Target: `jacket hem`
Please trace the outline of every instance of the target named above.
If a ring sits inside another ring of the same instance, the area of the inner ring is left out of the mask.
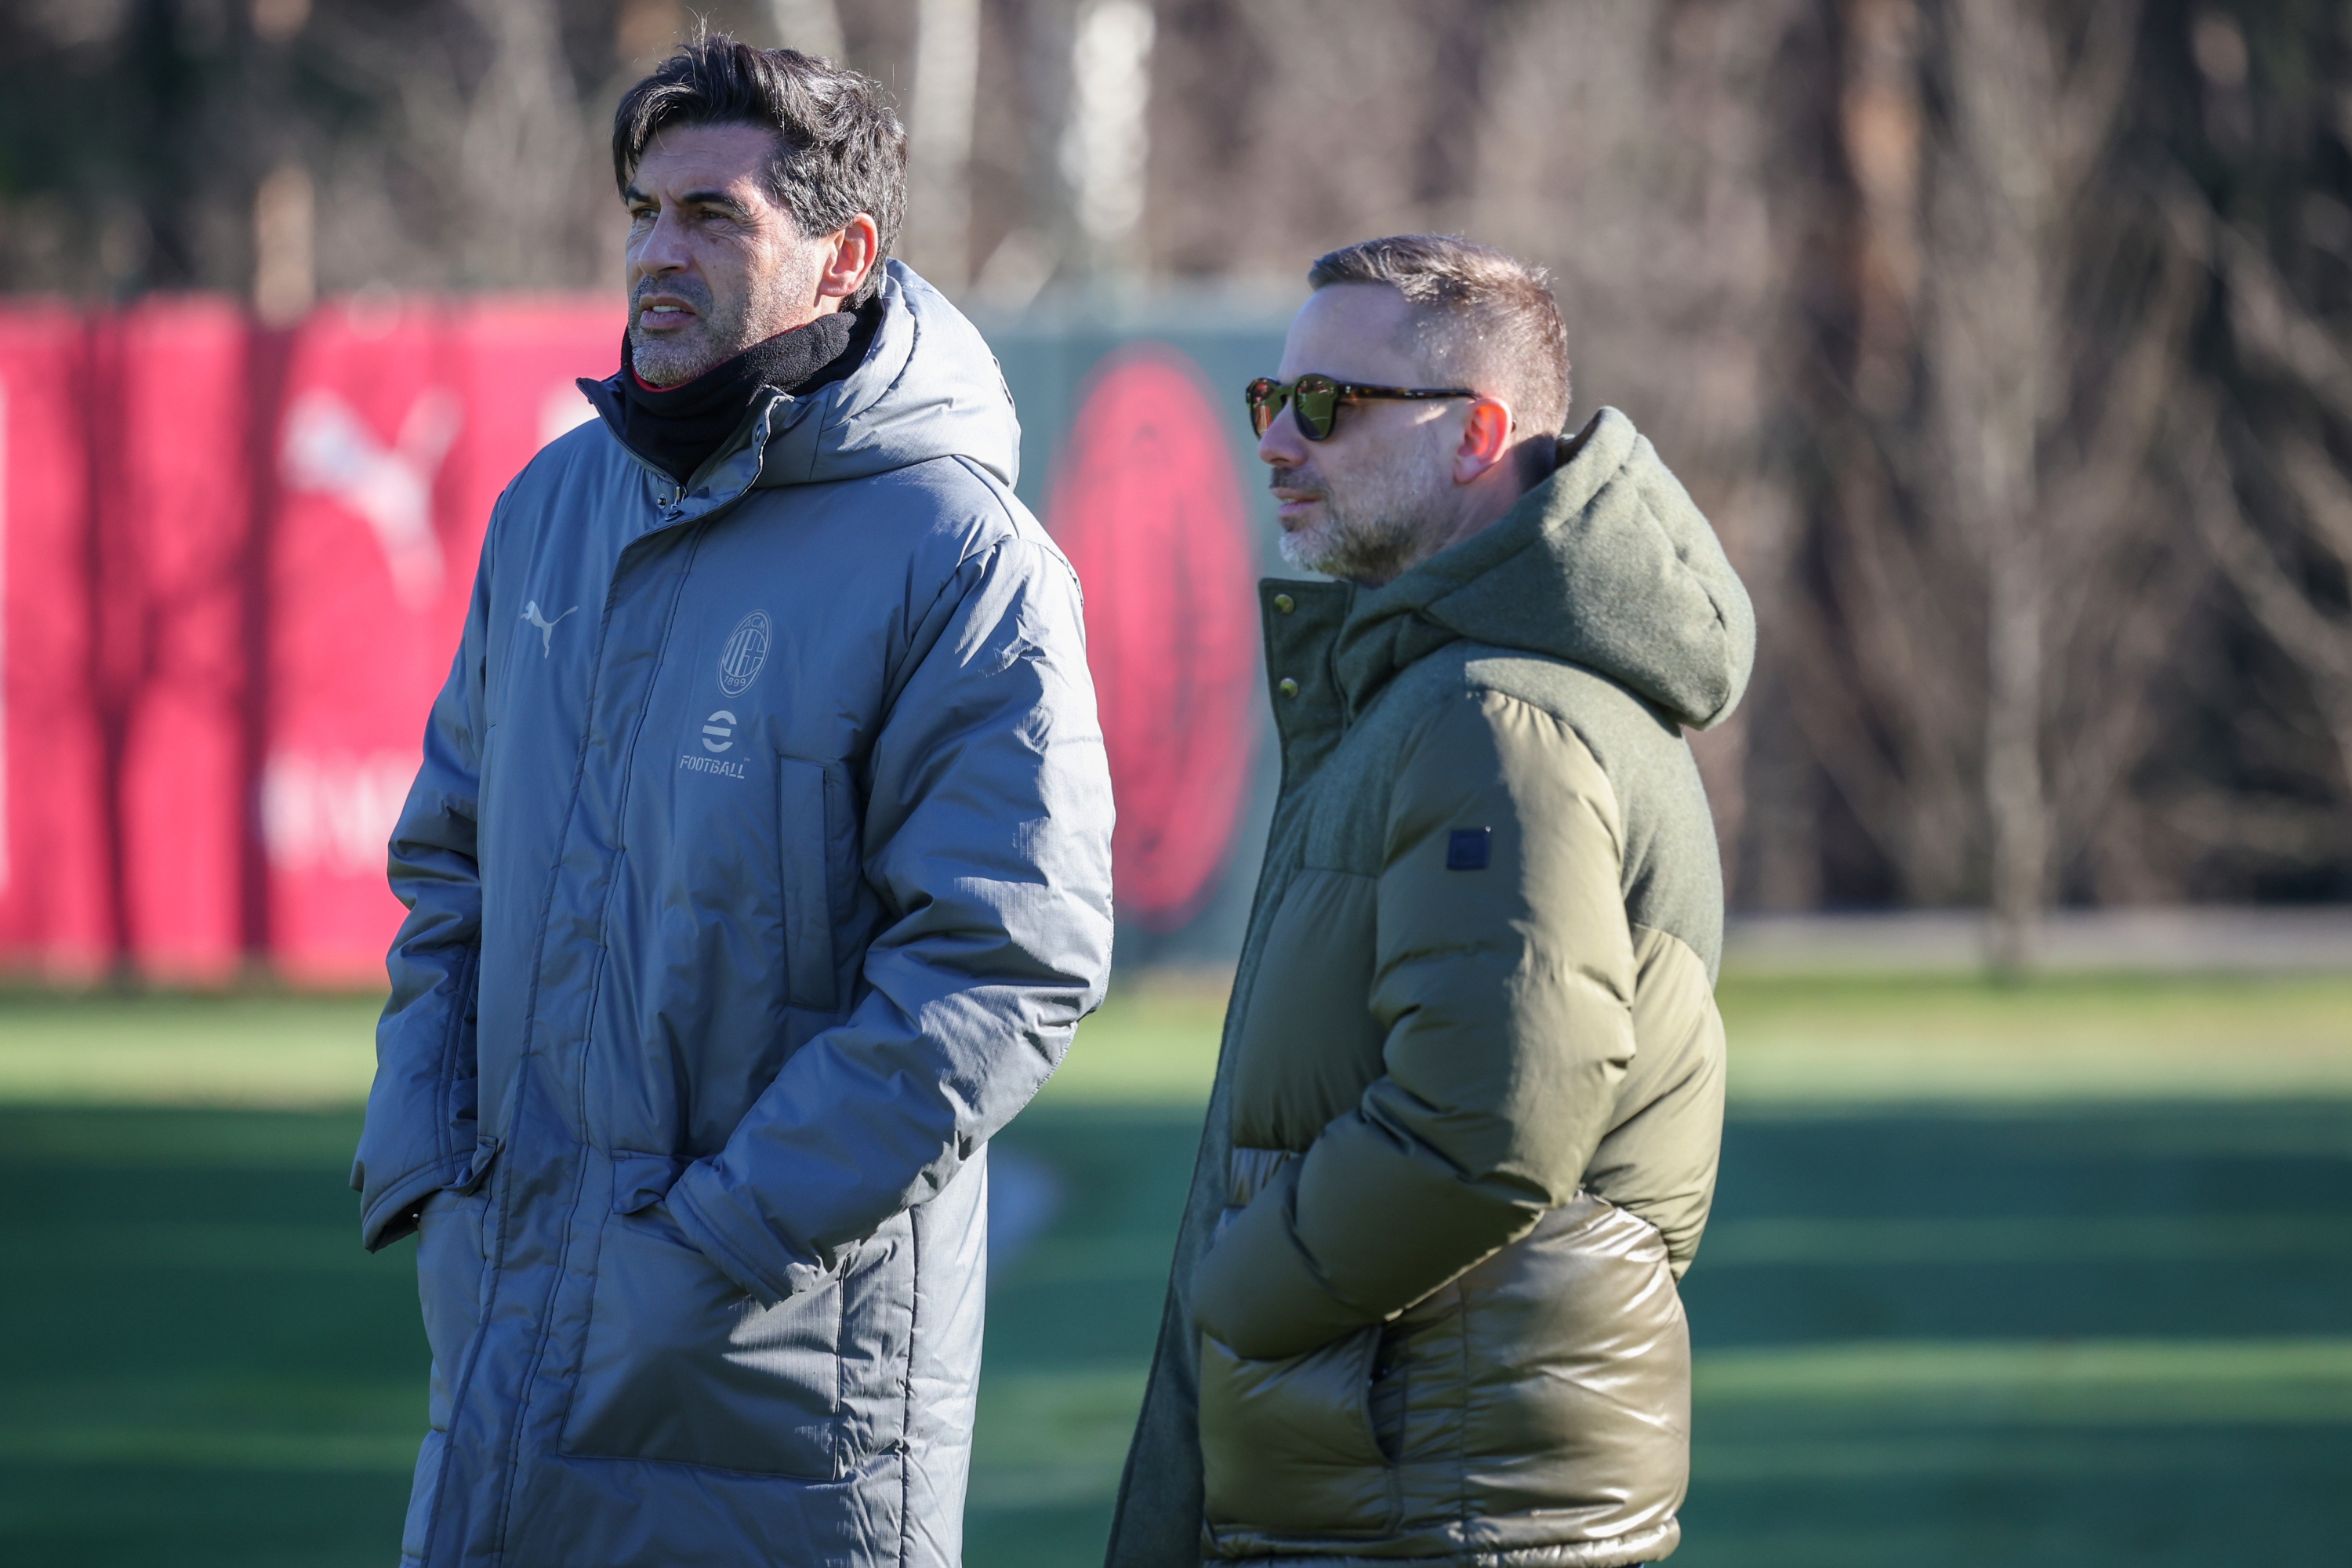
[[[1664,1560],[1678,1547],[1680,1536],[1679,1520],[1669,1519],[1660,1527],[1633,1535],[1604,1541],[1563,1542],[1508,1547],[1463,1545],[1445,1552],[1392,1555],[1365,1552],[1352,1543],[1331,1552],[1301,1551],[1286,1542],[1264,1553],[1244,1547],[1225,1552],[1203,1554],[1204,1568],[1224,1568],[1225,1563],[1244,1563],[1251,1568],[1630,1568]]]

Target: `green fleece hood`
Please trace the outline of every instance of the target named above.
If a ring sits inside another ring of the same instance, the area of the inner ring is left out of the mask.
[[[1570,456],[1496,523],[1414,567],[1384,587],[1358,593],[1336,642],[1335,672],[1351,717],[1401,669],[1456,638],[1565,659],[1616,680],[1686,727],[1704,730],[1727,717],[1743,693],[1754,662],[1756,629],[1752,605],[1706,518],[1626,415],[1607,407],[1566,447]]]

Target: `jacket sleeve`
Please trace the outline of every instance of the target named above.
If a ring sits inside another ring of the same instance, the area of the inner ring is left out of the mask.
[[[1564,721],[1507,696],[1466,696],[1428,725],[1402,758],[1386,831],[1371,1008],[1386,1030],[1382,1076],[1238,1215],[1205,1255],[1194,1285],[1194,1315],[1204,1331],[1244,1357],[1273,1358],[1300,1353],[1354,1329],[1390,1319],[1532,1228],[1545,1212],[1571,1199],[1610,1119],[1633,1053],[1633,950],[1621,887],[1622,836],[1614,791],[1590,750]]]
[[[1025,1104],[1061,1060],[1076,1025],[1102,998],[1110,958],[1110,783],[1084,652],[1077,584],[1066,562],[1044,543],[1014,537],[965,562],[919,631],[871,755],[865,873],[883,900],[887,922],[866,955],[860,996],[848,1018],[797,1049],[717,1155],[690,1165],[667,1198],[670,1214],[706,1256],[754,1295],[772,1301],[813,1286],[834,1271],[846,1248],[946,1185],[964,1161]]]
[[[487,542],[458,653],[426,723],[422,763],[389,845],[389,884],[409,911],[386,958],[392,993],[377,1030],[377,1067],[350,1184],[362,1197],[362,1241],[373,1251],[414,1230],[417,1207],[434,1190],[462,1181],[476,1158],[478,1062],[475,1018],[482,905],[477,840],[488,632],[488,548]]]

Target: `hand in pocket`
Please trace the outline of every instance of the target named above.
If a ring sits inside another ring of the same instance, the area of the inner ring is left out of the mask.
[[[1379,1534],[1393,1527],[1390,1468],[1374,1435],[1369,1390],[1381,1331],[1373,1326],[1342,1337],[1303,1355],[1275,1360],[1245,1359],[1207,1334],[1202,1340],[1199,1413],[1207,1514],[1212,1522],[1282,1534]]]
[[[585,1456],[644,1458],[811,1479],[835,1475],[842,1292],[835,1282],[765,1308],[730,1279],[689,1243],[660,1203],[635,1214],[609,1216],[596,1265],[597,1275],[578,1389],[563,1443],[565,1452]]]

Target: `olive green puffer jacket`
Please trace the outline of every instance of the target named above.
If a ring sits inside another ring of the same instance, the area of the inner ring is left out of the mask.
[[[1439,1560],[1580,1568],[1652,1562],[1674,1550],[1687,1470],[1689,1346],[1675,1283],[1696,1249],[1714,1190],[1722,1109],[1725,1044],[1712,994],[1723,916],[1719,862],[1706,800],[1683,731],[1720,721],[1738,700],[1753,660],[1753,613],[1705,519],[1624,416],[1604,409],[1560,467],[1500,521],[1375,591],[1307,582],[1265,584],[1265,630],[1285,773],[1143,1416],[1122,1485],[1110,1568],[1165,1568],[1218,1559],[1334,1563]]]

